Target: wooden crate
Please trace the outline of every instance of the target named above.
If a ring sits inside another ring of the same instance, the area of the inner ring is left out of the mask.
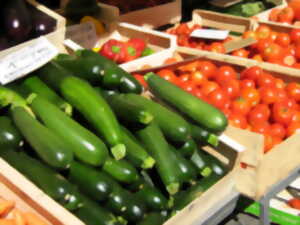
[[[20,173],[3,160],[0,157],[0,196],[8,200],[12,200],[16,202],[16,207],[23,211],[33,212],[45,220],[48,224],[57,225],[84,225],[84,223],[82,222],[64,208],[49,197]]]

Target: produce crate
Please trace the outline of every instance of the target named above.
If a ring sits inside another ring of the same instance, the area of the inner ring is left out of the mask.
[[[158,66],[161,62],[161,58],[168,58],[172,56],[175,50],[176,46],[176,38],[172,35],[167,34],[149,29],[126,23],[119,23],[115,24],[111,24],[111,26],[108,26],[109,30],[105,33],[98,37],[94,42],[90,42],[82,47],[89,48],[93,48],[97,46],[101,47],[105,42],[111,39],[116,39],[122,41],[126,41],[130,38],[134,38],[136,37],[144,39],[149,47],[156,52],[148,56],[142,57],[126,63],[120,64],[120,66],[127,71],[130,72],[134,70],[141,69],[141,67],[147,64],[150,66]],[[67,32],[67,39],[68,37],[68,30]]]
[[[47,222],[47,224],[60,225],[85,225],[82,222],[61,206],[49,197],[38,188],[34,184],[29,181],[21,174],[0,158],[0,196],[1,196],[8,200],[12,200],[16,202],[16,207],[23,211],[33,212],[39,216]]]
[[[299,143],[300,134],[296,133],[272,149],[264,155],[246,153],[254,158],[247,158],[248,163],[249,161],[253,162],[245,168],[239,170],[235,182],[235,186],[239,192],[255,200],[260,200],[268,191],[271,186],[282,180],[286,177],[300,165],[300,158],[296,157],[300,151],[300,141]],[[223,63],[231,65],[238,71],[251,66],[258,65],[255,60],[242,59],[238,57],[204,51],[183,47],[178,47],[177,52],[176,53],[186,58],[193,57],[197,59],[208,59],[218,64]],[[250,136],[244,140],[242,140],[240,135],[245,131],[238,129],[229,136],[246,147],[247,152],[263,152],[263,136],[253,132],[247,132],[254,136]],[[258,66],[277,77],[282,79],[286,82],[297,81],[299,82],[300,77],[299,70],[291,69],[283,67],[279,73],[279,68],[275,68],[274,64],[262,63]],[[151,71],[157,71],[163,68],[174,68],[185,62],[180,62],[178,63],[174,63],[167,66],[163,66],[142,71],[135,71],[138,73],[143,73]],[[294,71],[298,71],[298,75],[289,73]],[[196,59],[192,58],[189,62]]]
[[[282,2],[275,7],[272,8],[262,12],[252,17],[260,21],[269,21],[269,17],[270,13],[273,9],[281,9],[287,6],[287,4],[286,0],[282,0]]]
[[[65,50],[62,43],[65,37],[65,29],[66,21],[63,17],[44,6],[34,0],[27,0],[28,3],[32,5],[39,10],[44,13],[56,20],[56,30],[44,36],[49,40],[49,41],[61,51]],[[10,48],[2,51],[0,51],[0,59],[22,48],[35,43],[37,39],[32,39],[34,40],[27,41],[25,42]]]

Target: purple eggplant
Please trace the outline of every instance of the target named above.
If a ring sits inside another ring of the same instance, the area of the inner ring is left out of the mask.
[[[4,3],[2,7],[2,15],[4,23],[3,24],[6,34],[11,40],[16,42],[19,43],[27,40],[31,31],[32,26],[31,25],[31,18],[24,0],[9,0]]]

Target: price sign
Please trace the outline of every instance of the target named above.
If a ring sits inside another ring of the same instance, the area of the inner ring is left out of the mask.
[[[58,49],[53,45],[44,37],[40,37],[35,41],[31,44],[24,47],[6,56],[0,60],[0,83],[4,85],[26,75],[42,66],[48,62],[58,54]]]
[[[224,30],[208,29],[197,29],[193,31],[190,36],[193,37],[197,38],[212,39],[219,40],[223,40],[227,38],[229,34],[229,32],[228,30]]]

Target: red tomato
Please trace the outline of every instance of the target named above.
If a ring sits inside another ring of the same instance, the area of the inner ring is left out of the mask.
[[[293,115],[291,121],[292,122],[300,122],[300,111],[296,110],[294,110]]]
[[[296,57],[290,54],[285,54],[283,57],[282,62],[285,67],[286,66],[291,66],[295,64],[296,62]],[[279,63],[276,64],[281,64],[281,62]]]
[[[250,104],[252,106],[254,106],[258,104],[260,100],[260,95],[258,90],[254,88],[246,88],[241,90],[241,97],[242,97],[247,100]]]
[[[178,85],[186,82],[189,81],[190,77],[190,75],[186,73],[185,74],[181,74],[178,78]]]
[[[279,102],[287,99],[288,97],[286,91],[284,89],[280,89],[276,88],[277,94],[277,98],[276,102]]]
[[[252,67],[246,69],[241,72],[241,79],[249,79],[254,81],[255,83],[258,78],[259,77],[264,73],[262,69],[260,67],[256,66],[252,66]]]
[[[232,99],[237,97],[239,95],[240,89],[240,85],[239,80],[234,79],[230,79],[232,80],[229,80],[222,85],[222,88],[227,95],[228,97]]]
[[[220,66],[216,72],[216,75],[215,80],[221,85],[228,81],[232,79],[236,79],[237,78],[237,74],[235,70],[230,66],[221,66],[221,68]]]
[[[279,78],[275,78],[275,87],[278,89],[284,89],[286,85],[284,81],[283,80]]]
[[[300,63],[295,63],[293,66],[294,68],[299,69],[300,69]]]
[[[200,29],[203,27],[199,24],[194,24],[191,29],[193,31],[199,29]]]
[[[278,20],[278,14],[280,13],[281,9],[275,8],[273,9],[272,9],[269,15],[269,20],[275,22],[279,21]]]
[[[300,210],[300,200],[295,198],[291,199],[288,201],[288,205],[293,208]],[[300,7],[299,5],[299,9],[300,11]]]
[[[262,121],[264,122],[257,123],[252,125],[251,127],[251,131],[257,133],[265,135],[266,134],[270,134],[270,124],[266,121]]]
[[[298,44],[296,43],[300,43],[300,28],[294,28],[296,29],[292,29],[292,31],[290,33],[290,37],[292,42]]]
[[[251,126],[255,126],[263,123],[267,121],[268,119],[268,117],[267,117],[265,112],[262,109],[254,107],[249,113],[248,116],[248,121]]]
[[[147,82],[145,81],[143,75],[137,74],[133,74],[133,75],[138,82],[143,86],[146,88],[148,88]]]
[[[197,70],[198,68],[198,61],[195,61],[191,62],[182,66],[181,66],[177,69],[181,72],[193,72]]]
[[[279,33],[275,41],[278,44],[283,47],[288,47],[290,44],[291,40],[289,34],[285,33]]]
[[[278,22],[287,23],[291,24],[293,21],[295,15],[294,10],[290,7],[286,7],[282,9],[278,15],[278,20],[277,20]]]
[[[177,36],[177,44],[180,46],[184,46],[189,47],[189,38],[188,36],[184,34],[181,34]]]
[[[258,110],[263,113],[266,117],[267,118],[269,118],[271,114],[271,111],[268,105],[264,104],[259,104],[255,106],[255,109]]]
[[[205,96],[203,94],[199,88],[194,88],[191,93],[193,95],[196,97],[200,98],[201,99]]]
[[[220,89],[217,89],[213,91],[208,94],[208,99],[209,103],[210,103],[216,107],[220,109],[221,107],[222,109],[229,100],[228,97],[224,91]]]
[[[201,92],[206,96],[211,92],[215,90],[220,88],[220,87],[216,82],[210,81],[206,81],[208,82],[205,82],[201,88]]]
[[[245,115],[250,111],[251,107],[250,103],[243,98],[241,97],[239,97],[234,100],[233,100],[231,104],[231,108],[232,112],[240,114]]]
[[[245,32],[244,32],[242,37],[244,38],[242,39],[250,38],[251,37],[255,39],[257,39],[257,33],[253,31],[247,31]]]
[[[270,127],[270,133],[273,137],[277,137],[283,139],[285,138],[286,134],[286,130],[284,126],[282,124],[278,123],[273,123]]]
[[[258,51],[259,52],[261,53],[273,43],[273,42],[274,41],[269,38],[265,39],[262,39],[260,40],[256,43],[255,47]]]
[[[300,0],[290,0],[289,3],[289,5],[293,10],[295,14],[295,18],[298,20],[300,20]]]
[[[190,29],[187,23],[182,23],[178,25],[176,29],[176,34],[181,35],[187,35],[189,36],[192,30]]]
[[[278,137],[273,136],[272,139],[272,143],[273,147],[274,147],[282,142],[282,139]]]
[[[283,102],[278,102],[274,103],[272,110],[272,117],[274,121],[282,124],[286,126],[288,126],[292,119],[293,115],[293,109],[291,109],[288,105],[287,101],[281,101]]]
[[[168,81],[174,84],[177,84],[178,82],[178,78],[172,70],[167,69],[164,69],[160,70],[158,73],[157,71],[157,75],[158,75]]]
[[[300,60],[300,43],[296,45],[295,48],[295,55],[298,60]]]
[[[297,131],[297,133],[300,132],[300,122],[292,122],[292,124],[291,122],[287,128],[287,137],[289,137],[296,133]]]
[[[221,109],[221,110],[226,117],[228,119],[231,113],[231,110],[227,108],[225,108]]]
[[[250,52],[246,50],[243,48],[241,49],[239,49],[232,52],[231,55],[239,57],[248,58],[248,57],[250,53]]]
[[[210,61],[199,61],[198,64],[198,69],[205,75],[207,79],[210,79],[214,77],[217,70],[217,67]]]
[[[245,80],[241,80],[240,83],[240,87],[241,89],[248,88],[255,88],[255,84],[253,80],[247,79],[243,79]]]
[[[267,104],[272,104],[276,102],[277,100],[277,91],[276,89],[272,87],[264,86],[259,89],[259,91],[261,98],[261,102]]]
[[[292,83],[288,83],[285,89],[289,97],[297,101],[300,101],[300,84],[295,82],[290,82]]]
[[[263,58],[267,61],[280,60],[282,58],[283,52],[283,48],[279,45],[275,43],[271,43],[268,47],[263,50],[262,54]]]
[[[202,72],[201,72],[197,70],[198,71],[192,72],[192,74],[190,76],[190,81],[194,83],[195,86],[201,86],[205,81],[206,83],[207,79]]]
[[[263,62],[264,61],[261,55],[260,54],[256,54],[251,58],[254,60],[258,61],[259,62]]]
[[[193,83],[189,81],[182,83],[179,85],[179,87],[188,92],[193,92],[196,87],[195,87],[194,83]]]
[[[258,39],[265,39],[269,37],[271,30],[271,28],[269,26],[265,25],[260,25],[256,30],[256,32]]]
[[[267,38],[273,42],[277,39],[278,35],[278,32],[272,31],[271,30],[269,37]]]
[[[267,134],[268,135],[264,135],[264,153],[266,153],[272,149],[273,147],[273,138],[272,136]]]
[[[225,53],[226,50],[223,43],[219,42],[214,42],[208,46],[207,50],[212,52],[221,53]]]
[[[165,60],[163,64],[165,65],[174,63],[178,62],[178,59],[177,59],[173,57],[171,58],[169,58]]]
[[[246,118],[241,114],[235,113],[231,113],[229,116],[229,124],[235,127],[243,129],[246,129],[248,125],[247,122]]]
[[[266,72],[265,72],[259,76],[257,80],[257,86],[260,87],[274,87],[275,85],[275,78],[270,74]]]
[[[296,101],[294,99],[288,98],[289,99],[285,99],[284,101],[286,105],[290,108],[294,110],[300,110],[300,108]]]

